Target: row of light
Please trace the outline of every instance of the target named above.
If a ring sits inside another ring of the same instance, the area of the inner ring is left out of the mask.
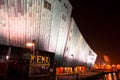
[[[116,65],[107,65],[104,64],[100,65],[94,65],[94,67],[92,68],[97,69],[110,69],[115,68],[116,69],[120,69],[120,64]]]

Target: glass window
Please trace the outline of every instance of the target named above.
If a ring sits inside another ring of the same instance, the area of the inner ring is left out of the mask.
[[[45,0],[44,3],[44,7],[48,9],[49,10],[51,10],[51,4],[47,1]]]
[[[60,2],[61,2],[61,0],[57,0]]]

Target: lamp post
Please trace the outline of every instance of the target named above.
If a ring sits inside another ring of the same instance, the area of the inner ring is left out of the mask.
[[[29,71],[29,76],[33,71],[33,70],[31,66],[31,62],[35,62],[32,60],[31,61],[33,54],[35,57],[35,41],[34,40],[31,42],[26,43],[26,46],[32,50],[32,53],[30,53],[30,58],[29,69],[28,73]],[[35,60],[36,62],[36,57]]]
[[[72,60],[72,70],[74,74],[74,56],[75,55],[71,54]]]

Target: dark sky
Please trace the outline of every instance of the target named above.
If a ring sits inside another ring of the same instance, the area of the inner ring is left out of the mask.
[[[98,55],[97,62],[101,62],[102,58],[102,54],[103,55],[105,54],[109,56],[112,64],[116,64],[120,63],[120,28],[120,5],[114,2],[109,0],[110,1],[101,0],[97,1],[99,0],[94,1],[90,0],[69,0],[71,4],[73,7],[72,16],[74,19],[80,30],[80,31],[89,45]]]

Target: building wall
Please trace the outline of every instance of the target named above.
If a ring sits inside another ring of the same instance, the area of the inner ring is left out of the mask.
[[[65,65],[70,66],[83,65],[87,66],[87,64],[92,64],[93,66],[95,59],[96,61],[96,55],[91,49],[83,37],[78,28],[73,18],[72,17],[71,22],[68,35],[66,46],[64,54],[63,66],[67,66]],[[90,50],[91,51],[90,55],[91,54],[90,56],[89,54]]]
[[[20,47],[26,47],[26,43],[35,40],[35,47],[40,50],[43,50],[56,53],[55,57],[56,57],[57,62],[57,66],[60,66],[65,64],[65,66],[71,66],[71,64],[66,64],[67,62],[71,62],[75,64],[73,65],[79,65],[80,63],[81,62],[86,63],[87,59],[86,58],[87,53],[89,48],[88,45],[84,39],[77,26],[74,20],[72,19],[71,21],[71,17],[72,7],[68,0],[0,0],[0,44],[3,45],[13,46]]]
[[[61,6],[62,6],[58,0],[55,0],[53,4],[54,4],[53,11],[54,12],[52,16],[52,20],[51,29],[50,38],[49,47],[49,51],[54,52],[56,51],[56,49],[58,38],[60,25],[61,17],[61,10],[62,10]]]

